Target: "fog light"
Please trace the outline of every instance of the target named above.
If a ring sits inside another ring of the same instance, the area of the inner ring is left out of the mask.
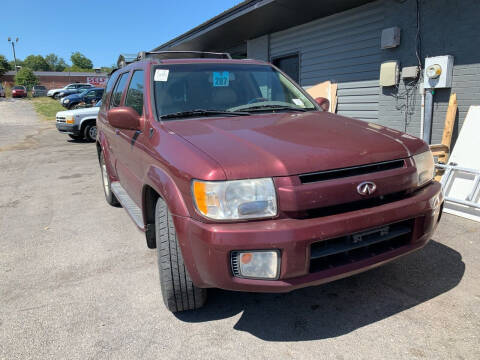
[[[233,275],[243,278],[264,279],[268,279],[273,280],[278,278],[280,266],[279,250],[266,250],[264,251],[254,251],[250,252],[244,251],[238,251],[232,252],[231,259]]]

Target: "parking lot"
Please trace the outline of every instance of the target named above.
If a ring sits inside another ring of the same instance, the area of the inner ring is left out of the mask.
[[[480,224],[445,214],[432,241],[422,250],[378,269],[322,286],[304,289],[287,294],[253,294],[211,290],[206,307],[196,312],[172,314],[165,309],[160,292],[155,251],[147,249],[144,236],[137,230],[124,210],[107,205],[104,199],[94,144],[74,141],[56,131],[54,123],[39,119],[28,100],[0,100],[0,262],[0,353],[3,359],[175,359],[183,358],[213,359],[359,359],[409,358],[418,359],[479,359],[480,352]]]

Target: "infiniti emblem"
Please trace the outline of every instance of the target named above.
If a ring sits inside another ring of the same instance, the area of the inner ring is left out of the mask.
[[[373,194],[374,193],[376,189],[376,185],[375,183],[366,181],[361,183],[357,186],[357,191],[359,194],[364,196]]]

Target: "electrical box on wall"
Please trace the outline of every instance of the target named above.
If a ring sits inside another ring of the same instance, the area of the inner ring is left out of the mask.
[[[379,84],[383,87],[394,86],[398,84],[399,72],[399,65],[398,61],[388,61],[383,63],[382,62],[380,69],[380,80]]]
[[[381,49],[395,48],[396,47],[400,45],[400,28],[398,27],[390,27],[392,28],[383,29],[381,35]]]
[[[453,66],[453,62],[454,58],[450,55],[446,55],[444,56],[431,57],[425,59],[424,86],[426,88],[450,88],[452,83]]]

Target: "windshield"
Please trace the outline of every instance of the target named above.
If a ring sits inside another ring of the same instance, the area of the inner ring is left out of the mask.
[[[157,113],[160,117],[171,114],[176,114],[196,110],[211,110],[232,112],[277,111],[297,111],[316,110],[315,105],[290,81],[286,77],[269,65],[229,64],[209,63],[211,64],[187,64],[165,65],[159,66],[154,69],[154,90]]]

